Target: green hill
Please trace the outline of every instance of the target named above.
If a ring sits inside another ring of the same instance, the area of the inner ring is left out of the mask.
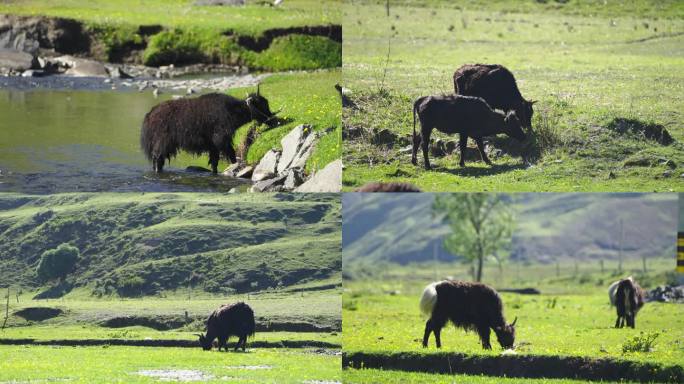
[[[340,275],[340,211],[339,196],[332,194],[301,195],[297,194],[240,194],[152,193],[142,194],[120,193],[104,194],[75,193],[43,196],[0,194],[0,274],[5,284],[32,289],[50,285],[39,281],[35,270],[42,253],[65,243],[78,247],[80,255],[74,271],[51,291],[57,296],[76,287],[86,287],[97,296],[117,294],[125,296],[152,295],[189,287],[212,293],[252,292],[272,288],[286,289],[295,286],[312,288],[330,286]]]
[[[623,249],[625,258],[658,257],[669,254],[674,255],[677,220],[677,196],[673,194],[529,194],[507,195],[516,211],[516,227],[514,231],[511,258],[518,261],[547,262],[558,260],[587,260],[595,258],[610,260],[618,257],[620,242],[620,220],[624,226]],[[442,237],[449,232],[448,226],[433,219],[431,209],[434,194],[344,194],[343,199],[343,260],[345,264],[372,264],[382,261],[402,264],[434,260],[449,261],[459,259],[442,248]]]

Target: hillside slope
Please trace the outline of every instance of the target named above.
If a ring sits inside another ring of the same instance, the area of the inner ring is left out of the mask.
[[[74,193],[42,196],[8,194],[0,195],[0,272],[5,284],[34,288],[44,284],[37,279],[35,269],[42,253],[67,242],[80,250],[80,257],[75,270],[66,278],[67,287],[88,286],[98,295],[117,293],[131,296],[153,294],[188,286],[214,293],[245,292],[296,285],[330,284],[330,279],[339,276],[341,265],[339,196],[330,194],[296,195],[292,194],[240,195],[197,194],[193,193],[103,194]]]
[[[626,258],[637,258],[643,255],[659,257],[674,250],[677,221],[677,196],[673,194],[515,194],[513,203],[516,213],[516,227],[513,237],[512,259],[547,262],[558,259],[580,259],[585,260],[597,257],[613,259],[618,257],[621,220],[624,228],[623,252]],[[449,254],[442,246],[442,237],[450,232],[448,226],[432,218],[431,205],[435,194],[405,194],[401,195],[373,194],[344,194],[343,199],[343,263],[369,263],[384,261],[402,264],[413,262],[429,261],[436,257],[442,261],[456,260],[456,256]]]

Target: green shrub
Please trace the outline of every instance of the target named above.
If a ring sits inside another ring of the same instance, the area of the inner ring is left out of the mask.
[[[623,353],[636,352],[651,352],[656,339],[660,335],[657,332],[649,333],[640,332],[640,334],[631,338],[627,340],[623,344],[622,349]]]
[[[79,257],[80,251],[76,248],[66,243],[62,243],[57,248],[45,251],[42,255],[36,271],[39,277],[42,281],[46,281],[58,278],[64,278],[68,273],[72,271]]]
[[[117,291],[121,297],[133,297],[142,296],[145,284],[145,280],[138,276],[131,277],[125,278],[119,281]]]
[[[178,64],[204,62],[205,56],[201,50],[202,42],[198,33],[179,29],[173,29],[160,32],[151,38],[143,55],[143,64],[150,66],[156,66],[172,64]]]
[[[244,54],[248,65],[255,67],[278,71],[300,69],[311,69],[341,67],[342,63],[342,49],[341,44],[326,37],[293,34],[287,36],[279,37],[274,39],[268,49],[260,53],[248,52]]]

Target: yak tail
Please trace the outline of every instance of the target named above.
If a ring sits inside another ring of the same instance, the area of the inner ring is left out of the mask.
[[[430,317],[436,304],[437,300],[437,295],[436,286],[440,282],[434,282],[426,286],[421,297],[420,302],[420,309],[423,315]]]
[[[412,144],[412,148],[415,148],[416,146],[416,139],[417,141],[416,134],[416,121],[417,107],[418,109],[417,103],[414,103],[413,108],[413,129]]]

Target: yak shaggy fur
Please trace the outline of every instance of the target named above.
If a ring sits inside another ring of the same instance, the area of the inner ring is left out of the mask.
[[[243,100],[224,94],[212,93],[192,99],[184,99],[165,101],[156,106],[145,116],[142,127],[140,142],[143,151],[157,173],[162,172],[165,162],[176,156],[181,149],[197,156],[208,152],[213,174],[217,172],[218,161],[221,156],[234,164],[237,160],[232,141],[236,130],[241,126],[253,120],[263,123],[268,121],[274,116],[269,109],[268,101],[257,93],[248,95],[247,99]]]
[[[511,72],[506,68],[497,64],[466,64],[457,69],[453,75],[454,89],[456,94],[480,97],[484,99],[492,108],[500,109],[506,111],[514,110],[525,128],[531,128],[531,122],[533,114],[533,105],[537,101],[528,101],[523,98],[517,86],[516,80]]]
[[[247,338],[253,336],[255,332],[255,326],[254,313],[250,306],[243,302],[239,302],[222,306],[215,310],[210,316],[207,321],[206,335],[198,334],[199,338],[200,344],[204,350],[211,350],[214,339],[218,338],[218,347],[219,351],[223,348],[227,351],[226,343],[230,336],[237,336],[239,339],[235,347],[236,352],[240,346],[244,352],[246,348],[246,342]]]
[[[515,338],[515,325],[517,318],[510,324],[506,324],[503,312],[503,305],[501,299],[496,291],[490,287],[481,283],[448,280],[431,284],[426,287],[420,301],[421,311],[430,318],[426,322],[423,342],[423,346],[427,348],[430,333],[434,333],[437,348],[441,347],[440,331],[450,321],[457,327],[470,331],[477,331],[484,349],[491,349],[490,338],[490,329],[494,329],[499,343],[505,350],[513,347]]]

